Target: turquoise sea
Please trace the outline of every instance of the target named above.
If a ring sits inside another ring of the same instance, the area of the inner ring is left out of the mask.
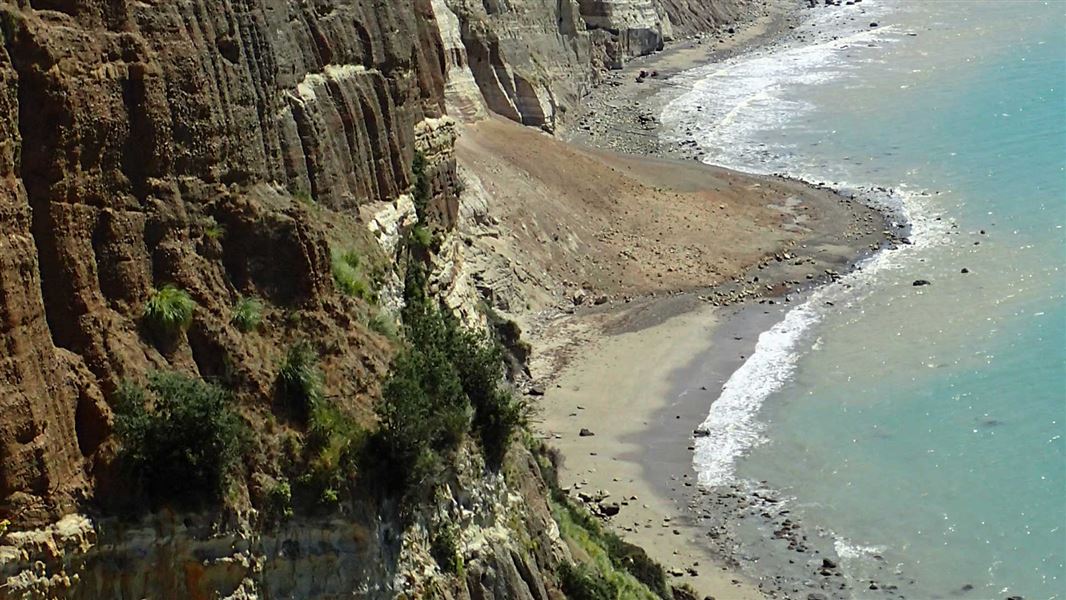
[[[789,508],[806,523],[829,531],[857,589],[876,561],[915,583],[909,597],[1066,598],[1066,127],[1066,2],[867,0],[858,6],[813,10],[802,41],[787,42],[687,73],[682,80],[689,90],[668,105],[662,118],[669,131],[693,130],[709,161],[758,172],[778,172],[852,189],[887,188],[891,194],[877,194],[910,221],[912,243],[879,255],[837,284],[816,291],[761,337],[755,353],[729,380],[705,422],[712,435],[697,441],[694,465],[704,485],[762,481],[789,498]]]

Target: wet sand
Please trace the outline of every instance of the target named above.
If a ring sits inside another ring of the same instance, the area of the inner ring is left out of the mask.
[[[831,542],[789,520],[787,510],[768,494],[735,488],[700,490],[692,464],[693,430],[705,419],[724,382],[753,350],[759,334],[773,326],[807,289],[833,281],[873,251],[891,245],[906,231],[889,231],[885,216],[856,201],[796,181],[797,197],[775,208],[789,217],[779,227],[800,233],[799,240],[781,248],[773,230],[744,232],[770,251],[740,275],[694,290],[648,294],[595,307],[581,307],[536,326],[534,350],[549,350],[554,360],[533,361],[532,376],[542,390],[540,433],[563,454],[560,483],[594,512],[617,505],[618,514],[604,519],[622,536],[645,549],[668,570],[674,583],[689,583],[701,595],[720,599],[846,597],[850,590],[836,566]],[[633,62],[594,93],[566,134],[572,142],[634,154],[695,159],[687,150],[663,147],[658,140],[658,112],[673,93],[670,76],[783,36],[801,15],[784,3],[774,3],[773,11],[732,35],[683,43],[660,54]],[[666,163],[649,157],[646,176],[670,177]],[[637,82],[640,71],[657,74]],[[753,192],[760,184],[747,181]]]

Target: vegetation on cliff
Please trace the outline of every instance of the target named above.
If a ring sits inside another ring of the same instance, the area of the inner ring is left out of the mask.
[[[169,284],[153,292],[145,304],[144,311],[144,318],[149,329],[155,334],[161,336],[169,336],[185,330],[191,323],[196,304],[185,290]]]
[[[149,376],[146,388],[130,383],[123,384],[118,393],[116,430],[121,442],[121,454],[125,467],[153,500],[189,504],[220,500],[244,449],[247,436],[244,424],[232,407],[230,395],[221,388],[177,372],[159,372]]]
[[[406,238],[407,252],[403,346],[393,360],[377,406],[380,426],[371,441],[369,455],[380,461],[385,481],[389,489],[403,494],[437,480],[461,442],[472,428],[479,438],[486,462],[492,468],[498,468],[514,435],[526,421],[528,407],[506,389],[503,356],[498,344],[484,333],[461,327],[454,316],[440,308],[426,290],[429,225],[426,210],[430,195],[423,156],[417,153],[414,163],[414,203],[418,222]]]
[[[560,567],[560,579],[564,592],[574,600],[610,600],[616,598],[653,599],[658,598],[670,600],[673,596],[662,566],[650,558],[642,548],[627,542],[603,526],[585,509],[576,505],[559,486],[557,477],[558,454],[543,443],[527,438],[527,442],[537,459],[549,491],[553,517],[559,526],[561,535],[575,551],[576,564],[565,564]]]

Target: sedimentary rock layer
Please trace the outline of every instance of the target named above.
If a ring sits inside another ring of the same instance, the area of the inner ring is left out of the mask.
[[[91,494],[95,454],[109,430],[109,412],[103,399],[124,378],[167,365],[189,367],[207,376],[218,370],[213,361],[256,353],[227,328],[227,306],[238,293],[257,294],[280,306],[313,306],[330,286],[329,251],[322,232],[298,200],[344,214],[367,202],[394,199],[409,188],[416,123],[444,111],[442,48],[429,0],[289,3],[283,0],[160,2],[38,0],[0,4],[0,316],[4,352],[0,358],[0,518],[37,523],[62,515]],[[146,342],[137,320],[151,288],[174,282],[189,291],[202,310],[187,338],[167,355]],[[440,160],[441,190],[454,175],[454,164]],[[266,373],[249,376],[251,388],[269,390]]]

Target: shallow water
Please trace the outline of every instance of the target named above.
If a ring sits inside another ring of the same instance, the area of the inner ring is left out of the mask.
[[[713,434],[698,441],[695,464],[704,484],[760,479],[793,498],[791,509],[806,521],[833,530],[850,576],[860,581],[879,554],[927,596],[1056,598],[1066,585],[1066,240],[1066,2],[878,2],[814,13],[821,41],[782,45],[687,74],[690,91],[666,107],[662,121],[680,137],[687,129],[708,153],[706,160],[763,172],[783,172],[820,182],[892,188],[912,223],[914,244],[879,256],[839,284],[818,291],[760,339],[759,349],[730,380],[705,423]],[[915,287],[918,278],[933,284]]]

